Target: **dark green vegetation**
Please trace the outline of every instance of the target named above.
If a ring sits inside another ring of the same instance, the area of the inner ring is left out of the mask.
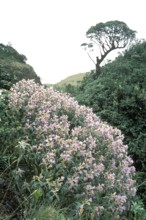
[[[146,205],[146,41],[142,42],[139,42],[132,46],[121,55],[113,62],[108,64],[101,68],[101,75],[95,80],[93,77],[93,73],[86,75],[82,82],[80,86],[72,89],[72,95],[76,97],[80,104],[84,104],[93,108],[93,111],[105,121],[114,126],[120,129],[123,133],[125,137],[125,142],[129,147],[129,153],[134,160],[135,165],[137,172],[136,180],[137,180],[138,195],[140,196]],[[66,92],[70,92],[67,88]]]
[[[26,63],[27,58],[23,55],[18,53],[12,46],[8,45],[0,44],[0,88],[6,89],[10,89],[11,86],[15,83],[22,79],[33,79],[37,82],[41,84],[40,79],[36,74],[31,66],[27,64]]]

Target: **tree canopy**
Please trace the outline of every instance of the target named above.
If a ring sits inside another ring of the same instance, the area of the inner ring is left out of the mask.
[[[91,26],[86,33],[86,37],[89,39],[89,43],[84,43],[80,46],[83,46],[86,51],[87,51],[88,55],[94,63],[96,67],[96,75],[100,75],[100,65],[107,55],[112,51],[116,49],[121,49],[126,47],[135,37],[136,31],[132,30],[123,22],[115,20],[116,21],[109,21],[105,23],[99,23],[94,26]],[[95,50],[97,47],[98,51],[98,55],[96,56],[96,60],[94,60],[90,54],[91,50]]]

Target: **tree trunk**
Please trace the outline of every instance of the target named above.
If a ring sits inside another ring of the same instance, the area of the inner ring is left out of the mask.
[[[99,76],[101,72],[100,67],[100,61],[98,57],[96,57],[96,78],[98,78],[98,76]]]

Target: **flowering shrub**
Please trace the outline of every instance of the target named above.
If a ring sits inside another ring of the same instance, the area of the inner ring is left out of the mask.
[[[67,207],[74,218],[79,219],[79,216],[84,215],[89,219],[119,219],[129,207],[131,198],[135,196],[136,190],[134,186],[135,182],[132,178],[135,172],[132,159],[127,154],[127,146],[122,143],[123,136],[119,130],[113,128],[107,124],[102,122],[92,111],[92,109],[80,105],[71,97],[66,94],[62,94],[50,88],[45,88],[36,84],[31,80],[22,80],[12,87],[9,97],[9,107],[13,109],[13,113],[15,117],[19,117],[24,130],[17,146],[15,150],[18,155],[18,159],[20,167],[15,172],[20,178],[24,178],[23,188],[29,187],[30,192],[37,192],[39,197],[43,196],[47,198],[50,203],[55,200],[63,207]]]

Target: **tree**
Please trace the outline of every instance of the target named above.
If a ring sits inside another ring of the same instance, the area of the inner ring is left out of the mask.
[[[80,46],[83,46],[91,60],[94,62],[96,69],[96,78],[100,73],[100,65],[107,55],[112,51],[116,49],[121,49],[126,47],[135,37],[136,31],[131,30],[124,22],[119,21],[115,20],[116,21],[109,21],[105,23],[99,23],[94,26],[93,27],[92,25],[86,33],[86,37],[89,39],[89,43],[84,43]],[[91,57],[90,53],[90,49],[95,50],[92,48],[98,48],[98,56],[96,56],[96,61]]]

